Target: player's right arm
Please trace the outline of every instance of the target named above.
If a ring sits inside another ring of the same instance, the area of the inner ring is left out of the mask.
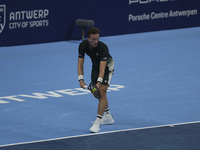
[[[83,89],[85,85],[86,85],[84,81],[83,74],[83,70],[84,58],[80,58],[79,56],[78,61],[78,77],[81,89],[82,87]]]

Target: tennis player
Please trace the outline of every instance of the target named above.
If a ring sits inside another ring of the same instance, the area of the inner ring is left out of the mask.
[[[106,96],[108,88],[110,84],[111,80],[114,70],[114,62],[109,52],[107,45],[99,40],[100,32],[96,27],[90,27],[87,33],[87,40],[84,40],[79,46],[78,67],[78,78],[80,85],[81,88],[85,88],[84,86],[86,85],[84,81],[84,72],[83,68],[84,64],[84,57],[86,53],[89,57],[90,57],[92,62],[91,81],[93,83],[98,87],[101,96],[99,100],[97,117],[95,121],[89,131],[95,133],[100,131],[100,125],[107,124],[113,124],[114,122],[113,118],[109,110],[107,96]]]

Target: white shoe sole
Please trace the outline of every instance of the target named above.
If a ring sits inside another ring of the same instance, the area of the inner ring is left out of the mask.
[[[90,129],[89,131],[92,133],[97,133],[101,130],[99,128],[98,131]]]
[[[100,130],[100,125],[94,124],[93,125],[89,130],[90,132],[95,133],[99,132]]]

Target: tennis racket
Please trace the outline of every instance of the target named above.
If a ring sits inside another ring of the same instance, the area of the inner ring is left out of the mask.
[[[97,88],[96,84],[92,83],[90,83],[89,86],[85,86],[87,85],[83,86],[88,89],[93,95],[93,96],[99,100],[101,97],[98,87]]]

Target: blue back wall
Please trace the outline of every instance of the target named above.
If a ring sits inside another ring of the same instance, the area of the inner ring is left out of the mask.
[[[81,39],[81,27],[76,26],[75,21],[78,19],[85,19],[94,20],[95,24],[101,31],[101,36],[106,36],[145,32],[163,30],[183,28],[200,26],[200,0],[108,0],[55,0],[57,1],[43,0],[39,1],[33,0],[0,0],[0,46],[6,46],[52,42],[68,40],[74,40]]]

